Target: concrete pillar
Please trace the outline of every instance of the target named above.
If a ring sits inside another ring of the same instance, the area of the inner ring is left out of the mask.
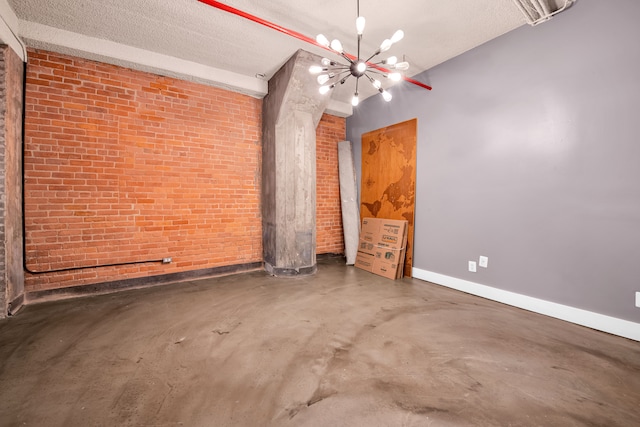
[[[21,145],[23,100],[22,95],[23,62],[7,45],[0,45],[0,318],[18,310],[23,303],[24,293],[24,281],[22,239],[22,184],[21,163],[22,149]]]
[[[321,57],[299,49],[269,82],[269,92],[263,101],[262,206],[263,226],[263,252],[266,271],[277,276],[291,276],[316,273],[316,128],[331,97],[319,93],[316,78],[307,71],[311,65],[319,64]]]

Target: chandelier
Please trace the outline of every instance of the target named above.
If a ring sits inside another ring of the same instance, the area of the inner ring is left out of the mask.
[[[360,53],[361,42],[365,26],[365,18],[360,13],[358,0],[357,7],[356,29],[357,33],[357,56],[350,55],[344,52],[341,42],[336,39],[330,42],[322,33],[315,38],[318,44],[338,54],[348,62],[346,64],[326,58],[322,58],[321,65],[314,65],[309,68],[310,74],[317,74],[317,80],[320,85],[319,90],[321,94],[326,94],[338,85],[344,84],[346,80],[353,76],[356,80],[354,94],[350,103],[355,107],[359,102],[358,86],[360,78],[366,78],[387,102],[392,99],[392,95],[382,87],[381,81],[373,77],[372,74],[394,81],[402,80],[402,74],[396,71],[392,72],[382,67],[381,65],[393,70],[403,71],[409,68],[409,62],[398,62],[397,57],[393,56],[375,63],[369,62],[374,58],[389,49],[404,37],[404,33],[401,29],[394,33],[391,38],[384,40],[376,51],[366,59],[361,59]]]

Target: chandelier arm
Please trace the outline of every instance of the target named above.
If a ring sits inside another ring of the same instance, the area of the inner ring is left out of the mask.
[[[346,54],[345,52],[341,52],[340,55],[352,64],[357,58],[356,58],[352,55]]]
[[[366,64],[373,70],[377,70],[383,73],[390,73],[395,72],[388,69],[377,64],[371,63]]]
[[[376,86],[375,81],[372,77],[367,74],[364,75],[368,78],[368,79],[370,83],[376,90],[380,91],[383,88]]]
[[[373,53],[370,57],[365,60],[364,62],[369,63],[370,60],[373,59],[373,58],[381,53],[381,51],[379,48],[377,51]]]
[[[384,71],[371,67],[366,71],[369,72],[374,73],[386,77],[386,75]]]
[[[340,72],[335,76],[332,78],[330,78],[338,83],[342,77],[343,74],[347,73],[348,74],[344,77],[348,78],[351,75],[349,70],[345,70],[345,71]]]
[[[350,68],[350,66],[340,64],[340,66],[332,66],[331,68],[327,67],[328,72],[329,71],[342,70],[349,70]]]

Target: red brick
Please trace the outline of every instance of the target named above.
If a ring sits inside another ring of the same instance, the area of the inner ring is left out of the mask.
[[[171,264],[150,263],[26,276],[26,291],[57,288],[250,262],[262,261],[260,198],[261,100],[212,87],[44,51],[30,50],[27,83],[25,174],[27,247],[27,263],[30,269],[38,271],[103,263],[152,260],[170,256],[176,261]],[[337,167],[337,142],[345,139],[345,119],[324,115],[317,131],[318,155],[318,189],[317,253],[343,252]]]

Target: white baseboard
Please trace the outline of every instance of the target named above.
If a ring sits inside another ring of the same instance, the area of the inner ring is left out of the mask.
[[[426,281],[499,302],[587,327],[634,340],[640,341],[640,324],[629,321],[592,312],[519,294],[464,280],[416,268],[412,268],[412,273],[414,278]]]

